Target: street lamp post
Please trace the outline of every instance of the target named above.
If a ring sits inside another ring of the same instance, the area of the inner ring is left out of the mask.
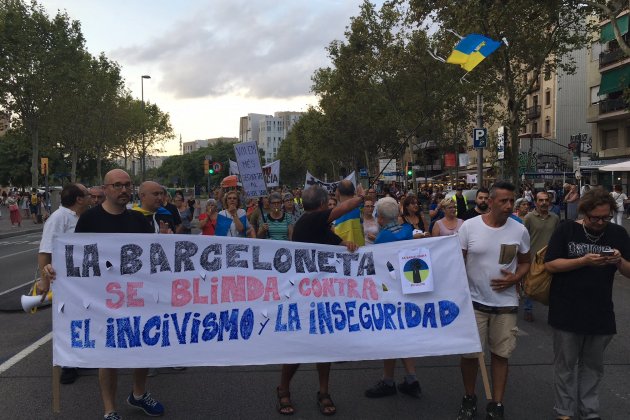
[[[142,122],[141,143],[142,147],[141,154],[141,178],[143,182],[145,181],[146,159],[145,131],[145,106],[143,90],[143,85],[144,79],[148,79],[152,78],[148,75],[141,75],[141,93],[142,115]]]

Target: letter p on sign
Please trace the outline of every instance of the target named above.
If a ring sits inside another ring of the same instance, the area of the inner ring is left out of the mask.
[[[474,148],[485,148],[487,145],[487,130],[482,128],[477,128],[473,129],[473,144]]]

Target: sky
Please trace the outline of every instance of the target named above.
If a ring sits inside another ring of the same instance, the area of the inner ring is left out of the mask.
[[[311,77],[316,69],[330,65],[325,48],[335,39],[342,40],[351,17],[359,13],[360,0],[52,0],[40,0],[51,17],[59,10],[67,12],[71,19],[80,21],[87,48],[94,55],[104,52],[108,58],[119,63],[128,88],[134,97],[141,99],[141,75],[150,75],[143,82],[145,101],[154,103],[169,114],[176,138],[164,145],[166,155],[179,154],[179,136],[183,142],[218,137],[239,137],[239,118],[249,113],[272,114],[277,111],[306,111],[309,105],[317,105],[317,99],[311,92]]]

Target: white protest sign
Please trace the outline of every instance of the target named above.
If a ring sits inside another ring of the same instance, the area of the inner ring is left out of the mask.
[[[234,144],[234,148],[242,185],[247,198],[255,198],[267,195],[267,189],[261,167],[258,148],[256,142],[251,142],[247,142]]]
[[[351,254],[344,247],[269,240],[208,236],[137,234],[75,234],[56,235],[52,261],[58,277],[53,284],[53,364],[66,366],[126,368],[178,366],[214,366],[345,361],[471,353],[481,351],[459,240],[454,236],[399,242],[363,247]],[[419,241],[430,251],[433,261],[445,261],[430,267],[436,283],[432,292],[408,295],[402,294],[400,282],[390,277],[387,265],[397,265],[398,251],[408,249],[417,251]]]
[[[427,292],[433,291],[433,279],[430,252],[427,248],[417,248],[415,249],[403,249],[398,254],[398,268],[403,294],[409,294]]]
[[[318,185],[325,189],[330,193],[334,193],[340,181],[334,182],[325,182],[315,177],[307,170],[304,188],[305,190],[309,188],[314,185]],[[356,186],[356,175],[354,171],[344,179],[349,180]]]
[[[263,174],[267,187],[276,187],[280,185],[279,181],[280,173],[280,159],[262,167]],[[242,185],[240,179],[240,174],[237,162],[230,160],[229,163],[229,174],[238,176],[238,185]]]

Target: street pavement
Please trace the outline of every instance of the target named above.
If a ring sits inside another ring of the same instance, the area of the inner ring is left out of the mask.
[[[53,414],[51,406],[52,341],[44,339],[42,344],[23,358],[13,358],[16,354],[47,335],[51,329],[50,308],[40,310],[35,314],[6,311],[0,309],[0,419],[95,419],[102,418],[102,405],[98,388],[97,369],[82,370],[76,384],[61,386],[61,413]],[[279,381],[279,365],[264,366],[190,367],[183,371],[161,368],[158,376],[149,379],[149,391],[166,406],[165,418],[173,419],[274,419],[285,418],[275,411],[275,389]],[[337,419],[454,419],[463,393],[457,355],[417,359],[417,374],[423,389],[422,399],[415,400],[401,394],[377,400],[366,399],[362,393],[380,378],[383,364],[377,360],[334,364],[331,376],[331,394],[337,405]],[[507,419],[553,419],[552,364],[552,346],[550,329],[546,323],[546,307],[535,303],[535,322],[530,323],[519,320],[519,340],[511,361],[505,402]],[[601,388],[602,419],[630,419],[630,390],[627,385],[630,374],[630,281],[618,275],[614,292],[618,332],[605,354],[605,374]],[[19,299],[20,289],[9,294],[5,291],[30,279],[35,260],[38,232],[29,230],[42,228],[26,220],[22,231],[11,228],[3,211],[0,228],[0,297]],[[295,419],[322,419],[316,407],[317,375],[314,365],[306,364],[297,372],[292,388],[292,399],[296,409]],[[119,413],[126,419],[139,419],[147,417],[123,403],[131,387],[131,370],[121,370],[118,391]],[[480,399],[477,419],[486,417],[483,390],[479,379],[477,390]],[[395,379],[401,380],[404,372],[399,365]]]

